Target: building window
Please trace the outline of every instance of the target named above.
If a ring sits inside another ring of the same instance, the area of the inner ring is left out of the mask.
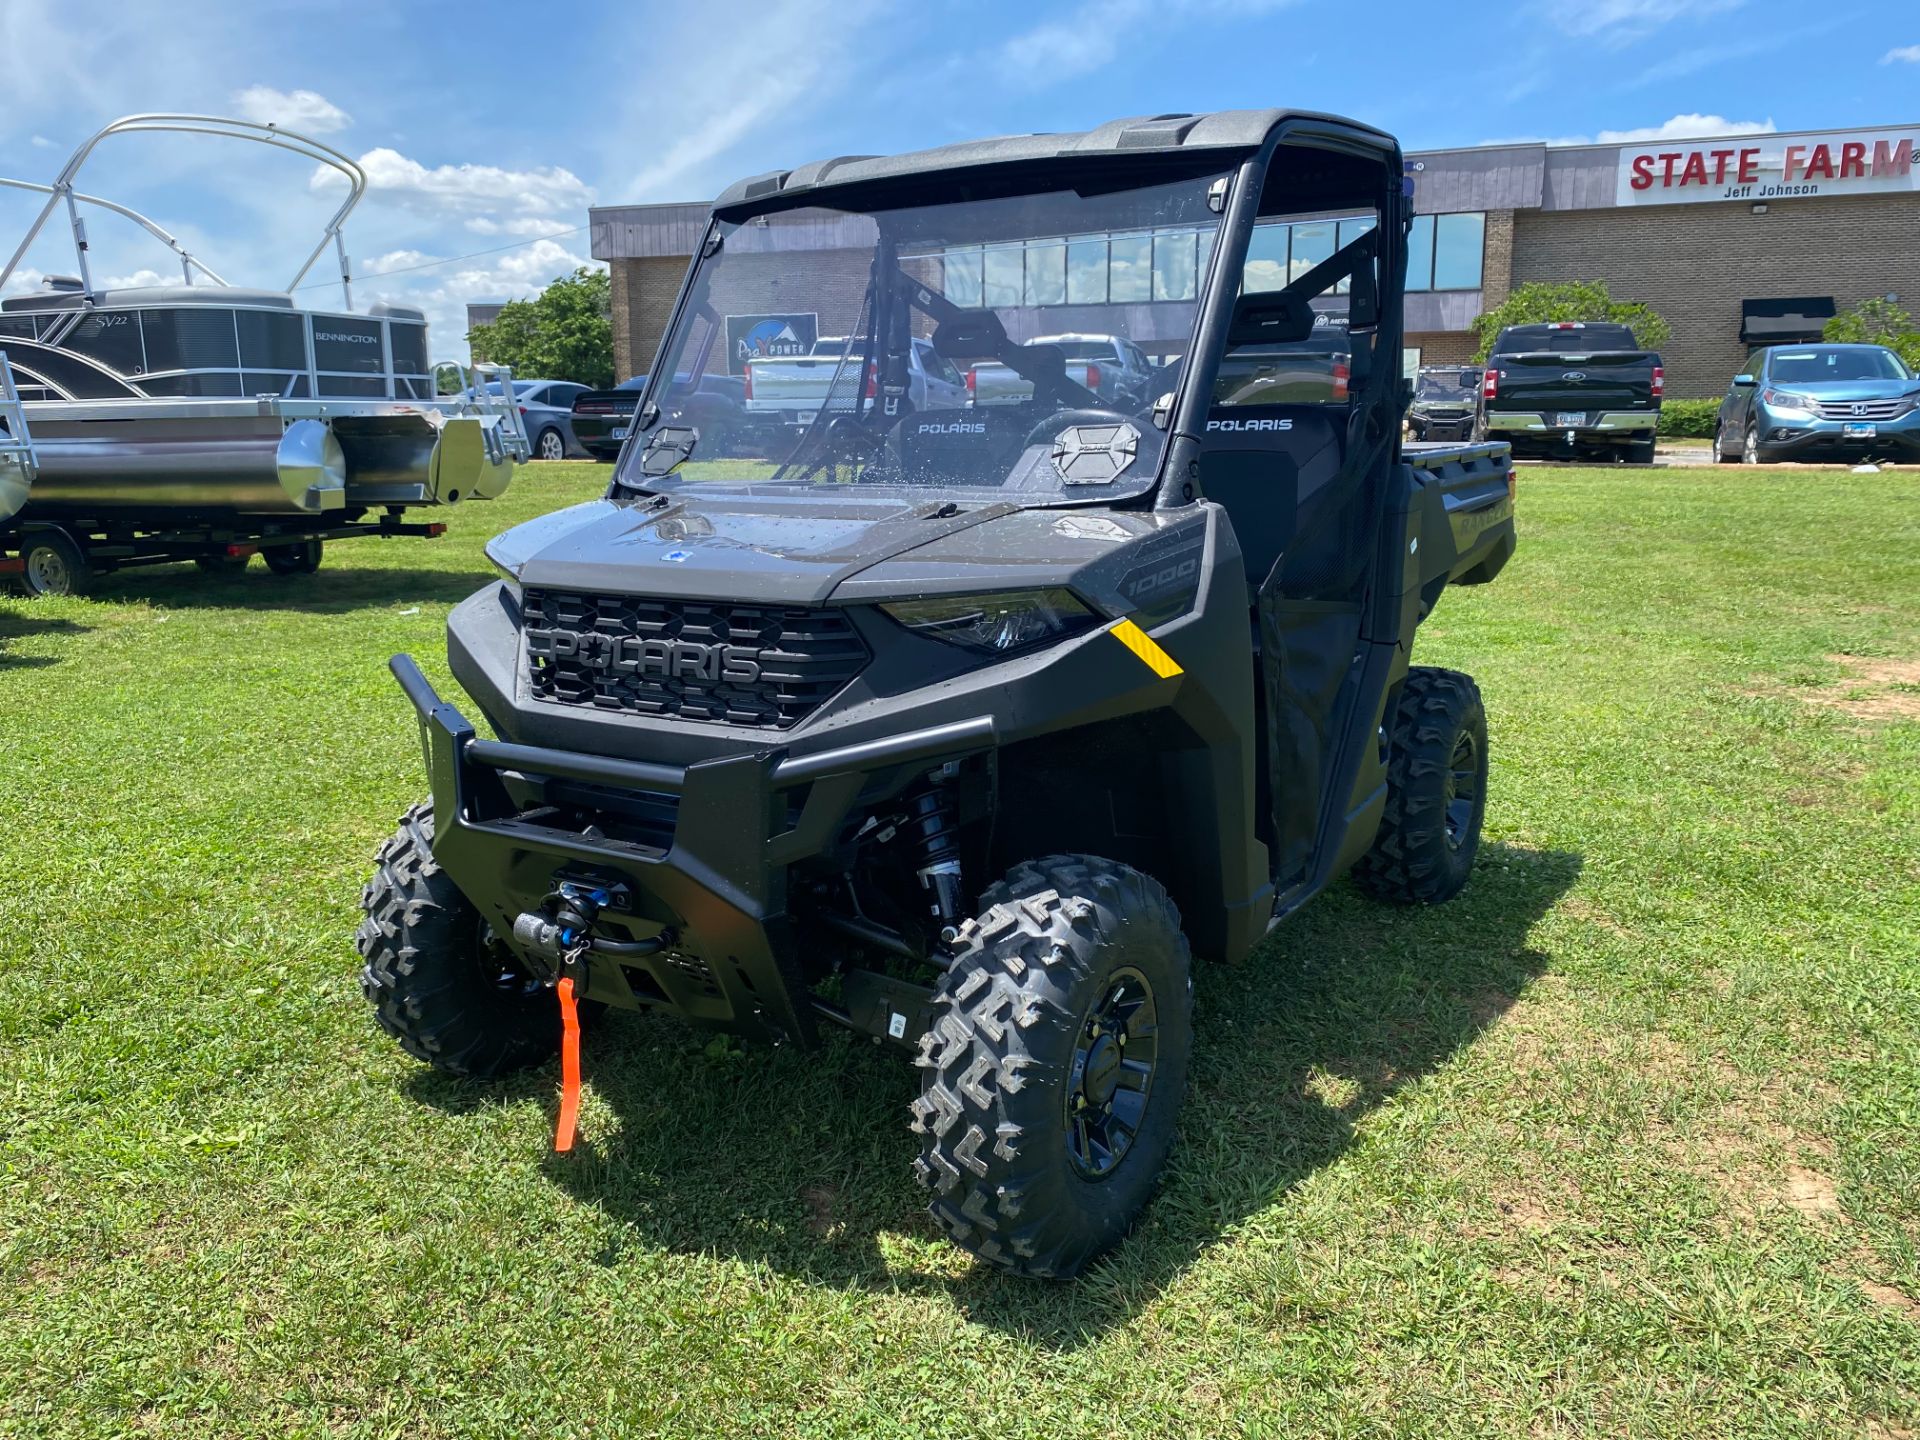
[[[1193,300],[1196,293],[1196,233],[1191,231],[1162,233],[1154,236],[1153,275],[1153,298],[1157,301]]]
[[[1012,308],[1022,305],[1024,292],[1024,246],[991,246],[984,251],[983,305],[988,308]]]
[[[943,291],[946,297],[959,307],[971,309],[981,307],[983,291],[982,268],[982,250],[978,247],[947,250],[944,257]]]
[[[1485,215],[1481,213],[1456,213],[1435,217],[1432,286],[1433,290],[1473,290],[1482,287]]]
[[[1105,304],[1108,300],[1108,248],[1106,238],[1078,239],[1068,242],[1066,259],[1067,277],[1067,304]]]
[[[1114,236],[1109,243],[1109,299],[1111,303],[1149,302],[1152,298],[1152,255],[1153,241],[1151,235]]]
[[[1434,217],[1426,214],[1414,217],[1408,241],[1408,262],[1406,288],[1409,292],[1422,292],[1432,290]]]
[[[1026,249],[1025,302],[1029,307],[1065,304],[1066,294],[1065,260],[1067,248],[1062,241],[1030,243]]]

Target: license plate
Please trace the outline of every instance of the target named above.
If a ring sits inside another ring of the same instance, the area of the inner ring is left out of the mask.
[[[1870,439],[1877,438],[1877,425],[1869,423],[1845,423],[1842,428],[1842,433],[1845,438],[1854,439]]]
[[[1586,421],[1586,412],[1556,412],[1553,423],[1556,428],[1585,426]]]
[[[610,432],[610,438],[617,441],[622,441],[626,439],[628,435],[630,426],[614,426]]]

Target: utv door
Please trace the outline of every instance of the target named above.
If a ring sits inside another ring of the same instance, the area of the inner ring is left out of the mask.
[[[1368,574],[1376,549],[1378,478],[1386,467],[1351,456],[1354,398],[1375,362],[1373,334],[1349,328],[1350,273],[1357,266],[1372,271],[1370,220],[1263,222],[1256,227],[1232,329],[1215,384],[1202,449],[1201,489],[1226,510],[1246,561],[1252,633],[1260,672],[1263,790],[1277,893],[1307,877],[1355,681]]]

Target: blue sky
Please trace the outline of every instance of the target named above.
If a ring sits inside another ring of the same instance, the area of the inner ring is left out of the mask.
[[[1342,111],[1395,132],[1410,149],[1514,138],[1607,139],[1889,124],[1920,119],[1920,5],[1908,0],[1511,0],[1503,5],[1291,0],[1071,0],[892,6],[869,0],[761,0],[755,5],[371,5],[349,1],[146,6],[5,0],[0,26],[9,79],[0,111],[0,175],[47,181],[74,145],[107,120],[135,111],[191,111],[277,120],[361,159],[375,187],[348,227],[359,305],[380,297],[424,305],[436,329],[435,354],[463,353],[463,302],[527,294],[586,259],[589,203],[704,199],[734,177],[826,155],[908,149],[994,133],[1081,128],[1119,115],[1273,105]],[[232,281],[284,286],[340,196],[299,160],[250,146],[143,137],[100,150],[82,185],[134,205],[169,226]],[[92,230],[95,276],[129,281],[174,273],[139,232],[102,218]],[[38,243],[13,287],[72,264],[59,230]],[[0,260],[10,251],[34,206],[0,190]],[[337,286],[306,291],[312,304],[338,298]]]

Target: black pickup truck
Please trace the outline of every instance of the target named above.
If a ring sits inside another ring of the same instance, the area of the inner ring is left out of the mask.
[[[576,440],[596,461],[611,462],[618,458],[649,376],[644,374],[633,377],[612,390],[589,391],[577,396],[571,409]],[[745,383],[742,377],[714,373],[700,375],[697,384],[690,384],[687,375],[675,375],[675,392],[685,391],[684,408],[691,419],[708,426],[730,431],[745,422],[744,398]]]
[[[1515,455],[1548,458],[1611,458],[1637,463],[1652,463],[1665,373],[1661,355],[1640,348],[1630,328],[1623,324],[1573,321],[1510,326],[1499,333],[1482,377],[1476,439],[1508,441]]]

